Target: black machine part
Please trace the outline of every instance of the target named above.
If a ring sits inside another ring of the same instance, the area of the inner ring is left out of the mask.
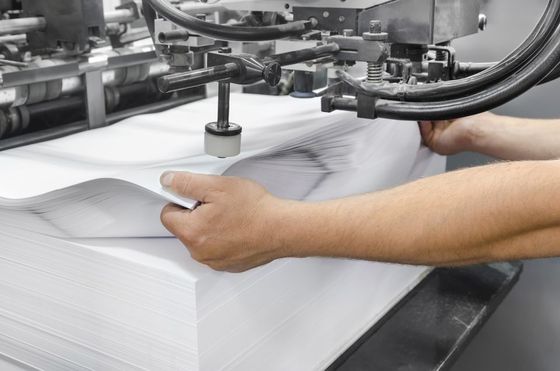
[[[364,83],[352,79],[349,75],[341,73],[340,78],[348,82],[356,90],[357,98],[356,104],[345,101],[340,105],[341,96],[326,95],[323,99],[323,110],[330,111],[342,107],[347,110],[357,106],[358,116],[370,118],[383,117],[408,120],[442,120],[480,113],[494,108],[515,98],[540,83],[549,81],[560,75],[560,0],[549,0],[546,11],[529,37],[514,51],[499,63],[472,70],[474,72],[482,71],[472,76],[456,80],[417,85],[402,83]],[[163,16],[185,28],[212,37],[233,40],[250,40],[255,41],[301,34],[309,25],[302,28],[300,23],[296,22],[286,25],[264,27],[234,27],[213,25],[186,15],[171,6],[167,0],[144,0]],[[228,76],[231,82],[237,83],[241,81],[254,82],[249,76],[256,78],[258,74],[245,74],[243,69],[251,63],[241,57],[230,56],[232,63],[242,62]],[[329,39],[334,44],[348,40],[344,37],[334,37]],[[344,54],[340,50],[330,52],[336,58]],[[208,77],[212,81],[221,80],[224,76]],[[354,37],[353,42],[362,42]],[[266,66],[266,61],[260,61],[262,65]],[[182,84],[190,85],[183,79]]]
[[[480,92],[455,99],[425,103],[413,103],[378,100],[375,105],[376,114],[382,117],[415,120],[443,120],[476,114],[493,109],[517,97],[538,84],[549,76],[560,64],[560,0],[549,0],[553,8],[554,20],[551,26],[547,30],[547,36],[544,41],[544,46],[522,64],[514,73],[502,80],[491,85]]]
[[[364,87],[360,88],[360,82],[352,81],[348,74],[340,76],[345,80],[356,86],[361,94],[377,97],[384,99],[414,102],[431,101],[457,98],[483,90],[489,86],[510,76],[523,66],[541,50],[552,33],[558,20],[560,5],[554,1],[549,1],[547,8],[534,30],[522,44],[499,63],[475,75],[462,79],[422,85],[389,85]]]
[[[271,86],[276,86],[280,81],[282,71],[280,67],[336,54],[339,49],[338,44],[331,43],[308,49],[274,55],[260,60],[255,55],[245,54],[236,55],[229,53],[228,48],[217,53],[209,53],[208,58],[209,68],[168,75],[160,78],[158,84],[161,92],[165,93],[182,90],[206,84],[212,82],[226,80],[231,83],[245,85],[254,83],[263,80]]]

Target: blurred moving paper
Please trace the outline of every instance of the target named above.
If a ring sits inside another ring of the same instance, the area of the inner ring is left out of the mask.
[[[416,123],[385,120],[370,121],[355,118],[353,113],[321,113],[317,100],[300,100],[289,97],[250,96],[241,94],[232,96],[232,119],[244,125],[243,150],[241,156],[223,160],[205,155],[203,150],[204,122],[210,120],[217,103],[215,99],[202,101],[157,114],[133,117],[116,125],[2,153],[0,159],[2,178],[0,185],[0,223],[52,236],[81,238],[92,237],[160,237],[169,235],[159,222],[160,211],[168,201],[192,208],[194,201],[182,199],[161,188],[158,177],[166,170],[180,170],[210,174],[236,175],[256,180],[277,196],[300,200],[323,200],[378,190],[403,183],[408,179],[417,160],[421,157],[420,138]]]

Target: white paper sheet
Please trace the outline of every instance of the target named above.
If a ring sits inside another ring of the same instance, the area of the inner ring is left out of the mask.
[[[7,152],[0,157],[0,167],[6,180],[0,183],[0,223],[23,227],[39,233],[62,237],[152,237],[169,236],[159,222],[159,212],[168,201],[192,208],[195,201],[182,199],[161,188],[158,177],[168,169],[242,176],[256,180],[278,196],[293,199],[320,200],[366,192],[399,184],[408,178],[419,149],[419,133],[414,123],[402,123],[386,120],[369,121],[356,119],[349,113],[329,115],[318,112],[314,104],[287,97],[268,100],[269,112],[263,115],[261,108],[253,104],[263,97],[250,97],[250,106],[245,95],[238,95],[233,99],[236,104],[253,108],[247,112],[245,151],[240,157],[224,160],[212,159],[202,153],[203,134],[199,125],[215,102],[211,100],[189,105],[189,123],[183,123],[183,108],[161,114],[157,125],[150,126],[145,122],[150,116],[134,118],[109,128]],[[297,119],[284,125],[278,122],[286,120],[275,115],[288,100]],[[351,184],[347,181],[358,169],[366,174],[375,171],[381,174],[391,173],[391,177],[355,176]],[[102,143],[102,151],[96,146],[90,143]],[[262,137],[254,136],[259,131]]]
[[[356,119],[352,113],[320,114],[317,100],[237,95],[232,96],[232,119],[244,126],[244,151],[238,159],[216,160],[203,154],[203,127],[215,110],[216,100],[202,101],[163,113],[132,118],[114,126],[0,154],[0,355],[2,361],[49,370],[177,370],[200,371],[231,370],[320,370],[326,367],[430,271],[426,268],[332,259],[284,259],[242,274],[217,273],[191,259],[185,247],[165,231],[158,220],[161,207],[169,201],[189,206],[191,201],[178,199],[161,189],[158,176],[166,169],[241,176],[257,180],[278,196],[304,200],[322,200],[384,189],[421,177],[443,172],[445,160],[421,147],[417,124],[382,120],[371,121]]]

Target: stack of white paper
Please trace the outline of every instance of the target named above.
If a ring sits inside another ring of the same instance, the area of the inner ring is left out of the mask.
[[[426,268],[329,259],[287,259],[241,274],[217,273],[193,261],[184,246],[166,232],[159,222],[160,210],[169,200],[189,208],[194,201],[182,199],[159,188],[159,175],[166,169],[244,176],[258,181],[279,197],[306,200],[322,200],[382,189],[443,171],[444,160],[420,148],[420,137],[415,123],[358,120],[348,113],[323,114],[317,111],[318,101],[275,97],[236,95],[232,97],[232,120],[244,126],[244,152],[236,159],[218,160],[203,155],[203,126],[211,119],[217,103],[213,99],[195,103],[163,113],[132,118],[114,126],[0,154],[0,365],[49,370],[221,370],[307,370],[324,368],[381,317],[427,273]]]

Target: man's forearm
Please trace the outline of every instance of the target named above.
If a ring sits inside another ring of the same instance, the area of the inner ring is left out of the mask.
[[[560,256],[560,165],[560,161],[543,161],[500,164],[450,173],[422,180],[387,191],[340,200],[314,204],[292,203],[279,209],[278,238],[283,238],[286,255],[344,257],[389,262],[436,265],[457,265],[482,262],[553,256]]]
[[[471,145],[470,150],[506,160],[543,160],[560,159],[560,120],[547,120],[525,119],[492,115],[479,116],[480,121],[470,127]]]

